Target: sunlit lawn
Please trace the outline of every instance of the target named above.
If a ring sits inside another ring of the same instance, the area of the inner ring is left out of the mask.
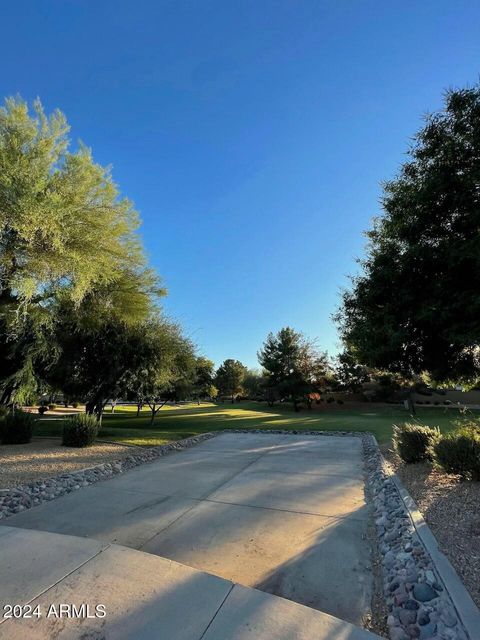
[[[350,409],[347,405],[332,409],[327,406],[312,410],[294,413],[290,406],[277,405],[270,409],[265,403],[244,403],[234,404],[193,404],[177,407],[165,406],[158,412],[154,425],[150,426],[149,410],[145,408],[137,418],[135,407],[127,407],[117,408],[114,414],[107,408],[99,438],[128,444],[148,446],[156,445],[206,432],[227,429],[282,429],[293,430],[370,431],[375,435],[380,444],[388,443],[391,438],[393,425],[411,420],[409,414],[399,406],[378,406],[369,403],[360,408]],[[461,416],[460,412],[454,408],[419,408],[415,420],[431,426],[439,426],[442,431],[448,431]],[[62,421],[41,421],[38,426],[38,435],[57,435],[61,433]]]

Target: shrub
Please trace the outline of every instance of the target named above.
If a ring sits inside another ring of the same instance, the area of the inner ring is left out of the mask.
[[[30,442],[32,437],[35,423],[35,419],[33,415],[29,413],[21,411],[16,411],[13,413],[9,413],[5,415],[0,426],[0,437],[2,444],[24,444]]]
[[[75,401],[73,402],[72,403],[72,407],[74,408],[78,408],[79,406],[79,402]]]
[[[98,422],[94,416],[86,414],[77,414],[66,420],[63,429],[63,445],[73,447],[83,447],[90,446],[96,439],[98,432]]]
[[[331,403],[335,402],[335,399],[332,397],[328,397],[326,401],[326,402],[330,404]]]
[[[54,403],[52,403],[48,405],[48,409],[52,411],[56,409],[57,405]]]
[[[344,401],[341,399],[337,399],[337,404],[342,405],[344,404]]]
[[[476,480],[480,480],[480,434],[477,428],[473,428],[470,426],[463,426],[450,433],[443,436],[435,446],[435,452],[436,460],[443,468],[446,472],[457,474],[466,479]]]
[[[438,428],[432,428],[415,424],[407,423],[400,426],[393,426],[393,442],[395,450],[404,462],[409,463],[413,463],[425,461],[433,459],[433,448],[440,438],[440,433]]]
[[[49,409],[44,405],[40,405],[37,410],[40,415],[43,415]]]
[[[6,416],[8,412],[8,410],[6,406],[0,405],[0,419]]]

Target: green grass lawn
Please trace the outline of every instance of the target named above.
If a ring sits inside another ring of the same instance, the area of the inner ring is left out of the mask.
[[[157,415],[154,426],[150,426],[148,409],[144,409],[139,417],[135,416],[136,409],[132,407],[117,409],[112,416],[107,409],[103,419],[103,424],[99,438],[129,444],[152,446],[210,431],[239,428],[284,429],[290,430],[369,431],[373,433],[380,444],[387,444],[391,438],[393,425],[413,420],[408,413],[398,406],[377,406],[368,403],[364,407],[352,409],[347,405],[333,409],[326,407],[316,410],[294,413],[290,406],[279,405],[269,409],[265,403],[244,402],[235,404],[193,404],[176,407],[163,407]],[[447,431],[454,427],[454,422],[463,416],[457,408],[419,407],[415,420],[426,425],[439,427],[443,431]],[[62,420],[45,420],[38,423],[38,435],[61,435]]]

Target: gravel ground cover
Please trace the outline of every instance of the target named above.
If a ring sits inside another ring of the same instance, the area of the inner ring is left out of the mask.
[[[97,443],[93,446],[86,448],[63,447],[59,438],[34,438],[31,443],[18,445],[0,445],[0,489],[4,489],[92,466],[104,462],[116,460],[132,454],[136,449],[131,446],[119,445],[112,443]]]
[[[457,476],[447,474],[425,463],[406,465],[394,453],[388,452],[387,459],[414,500],[437,540],[441,551],[447,556],[464,583],[476,605],[480,608],[480,482],[463,481]]]

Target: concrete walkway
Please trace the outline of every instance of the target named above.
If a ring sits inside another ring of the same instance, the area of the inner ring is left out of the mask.
[[[370,609],[373,581],[370,563],[370,548],[367,538],[367,518],[364,495],[361,440],[353,437],[246,434],[223,434],[187,450],[170,455],[116,477],[9,518],[5,525],[93,538],[104,543],[116,543],[158,555],[235,582],[292,600],[361,626]]]
[[[333,617],[283,599],[250,589],[162,558],[125,548],[88,539],[0,526],[0,606],[10,603],[29,604],[38,617],[0,620],[0,640],[72,640],[77,639],[88,640],[295,640],[379,640],[376,636]],[[80,617],[74,617],[72,605],[79,611],[82,604],[89,607]],[[105,616],[95,617],[96,606],[102,604]]]

